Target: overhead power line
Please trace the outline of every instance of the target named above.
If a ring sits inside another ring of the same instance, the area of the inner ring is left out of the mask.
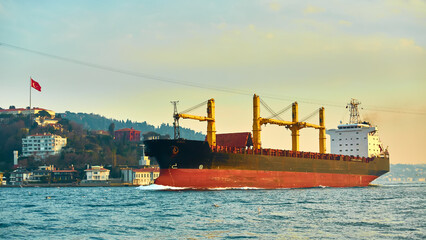
[[[202,84],[186,81],[167,78],[155,75],[136,72],[121,69],[108,66],[79,60],[38,51],[17,46],[2,42],[0,42],[0,46],[34,54],[54,59],[72,63],[84,66],[103,70],[127,75],[131,76],[163,82],[192,87],[211,90],[228,93],[241,95],[252,96],[253,92],[229,88],[213,86],[212,85]],[[296,99],[298,99],[298,102],[309,104],[341,108],[346,107],[343,105],[334,104],[330,103],[324,103],[323,101],[310,99],[300,100],[300,98],[297,98],[289,96],[285,97],[267,94],[262,94],[262,97],[272,99],[283,101],[293,101]],[[426,115],[426,112],[412,111],[402,111],[395,109],[384,108],[371,106],[369,107],[364,106],[364,110],[385,112],[405,114]],[[276,116],[280,114],[272,114]]]

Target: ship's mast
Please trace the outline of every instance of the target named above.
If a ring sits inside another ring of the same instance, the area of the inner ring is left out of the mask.
[[[174,121],[173,125],[174,127],[174,139],[178,139],[180,138],[180,134],[179,119],[177,107],[177,104],[180,102],[178,101],[171,101],[171,102],[174,106],[174,111],[173,115]]]
[[[362,103],[355,99],[351,99],[351,102],[345,107],[348,108],[349,108],[350,113],[350,117],[349,124],[356,124],[361,123],[360,114],[359,115],[358,105],[359,105]]]

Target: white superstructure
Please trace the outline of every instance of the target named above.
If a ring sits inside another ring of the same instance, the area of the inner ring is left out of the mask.
[[[331,129],[326,131],[327,134],[330,135],[330,153],[334,154],[349,155],[364,157],[368,157],[379,156],[383,152],[381,143],[377,133],[378,130],[377,127],[371,126],[368,124],[343,124],[339,125],[337,129]]]
[[[330,136],[330,154],[349,155],[363,157],[370,157],[381,156],[386,153],[378,136],[378,128],[369,124],[368,122],[361,122],[357,106],[361,104],[353,98],[348,106],[350,110],[350,123],[338,125],[338,129],[330,129],[325,132]]]
[[[22,139],[22,154],[24,157],[34,155],[34,156],[43,158],[49,155],[54,155],[58,154],[67,143],[67,139],[57,135],[51,134],[37,134],[35,135],[30,135]]]

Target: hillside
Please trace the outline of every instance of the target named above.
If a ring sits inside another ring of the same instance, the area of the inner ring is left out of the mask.
[[[76,113],[67,111],[64,113],[60,113],[62,117],[70,120],[82,125],[84,129],[93,130],[103,130],[107,131],[111,123],[115,124],[115,130],[134,127],[133,128],[142,132],[142,134],[148,132],[154,132],[158,133],[162,135],[168,135],[173,137],[174,133],[173,126],[168,124],[162,124],[158,127],[148,124],[146,121],[142,122],[135,122],[128,120],[125,121],[107,118],[103,116],[97,114],[89,113]],[[194,140],[205,140],[205,135],[200,132],[196,132],[190,129],[181,127],[180,132],[182,138]]]

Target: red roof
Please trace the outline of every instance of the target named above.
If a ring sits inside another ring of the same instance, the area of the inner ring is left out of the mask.
[[[240,133],[234,133],[216,134],[216,144],[217,146],[238,147],[238,148],[249,147],[253,145],[251,134],[250,132],[242,132]]]
[[[142,169],[134,169],[133,172],[159,172],[159,168],[144,168]]]
[[[139,132],[140,134],[141,131],[136,130],[132,128],[123,128],[125,129],[121,129],[114,131],[117,132],[133,132],[131,131],[135,132]]]

